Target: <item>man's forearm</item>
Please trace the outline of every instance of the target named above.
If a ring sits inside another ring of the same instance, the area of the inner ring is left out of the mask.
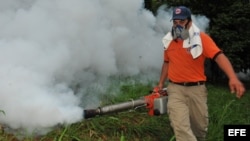
[[[237,77],[231,63],[227,57],[222,53],[223,54],[218,55],[215,59],[215,61],[221,69],[228,77],[230,79],[236,79]]]
[[[158,85],[158,86],[162,88],[164,84],[166,79],[167,79],[168,73],[168,63],[166,62],[164,62],[162,66],[161,74],[160,79]]]

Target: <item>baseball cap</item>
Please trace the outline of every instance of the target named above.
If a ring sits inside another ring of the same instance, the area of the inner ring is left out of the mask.
[[[180,6],[175,8],[174,7],[173,13],[172,20],[177,20],[175,19],[183,20],[189,18],[187,17],[191,17],[191,13],[190,9],[184,6]]]

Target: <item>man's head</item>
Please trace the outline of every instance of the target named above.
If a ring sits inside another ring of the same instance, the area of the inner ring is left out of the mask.
[[[175,8],[174,7],[173,14],[172,18],[173,22],[172,35],[174,39],[178,39],[177,38],[185,40],[186,39],[189,37],[189,31],[188,33],[189,28],[191,25],[192,24],[191,19],[191,12],[189,8],[188,10],[188,8],[184,6],[180,6]]]

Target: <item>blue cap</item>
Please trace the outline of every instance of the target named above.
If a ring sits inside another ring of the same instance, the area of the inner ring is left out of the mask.
[[[174,8],[173,13],[172,20],[176,20],[176,19],[180,20],[184,20],[188,18],[189,17],[191,17],[191,13],[190,9],[184,6],[181,6]]]

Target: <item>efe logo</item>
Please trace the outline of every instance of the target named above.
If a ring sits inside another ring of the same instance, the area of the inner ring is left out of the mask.
[[[241,141],[249,141],[250,135],[250,125],[224,125],[224,141],[238,140]]]
[[[228,129],[228,136],[246,136],[246,129]]]

